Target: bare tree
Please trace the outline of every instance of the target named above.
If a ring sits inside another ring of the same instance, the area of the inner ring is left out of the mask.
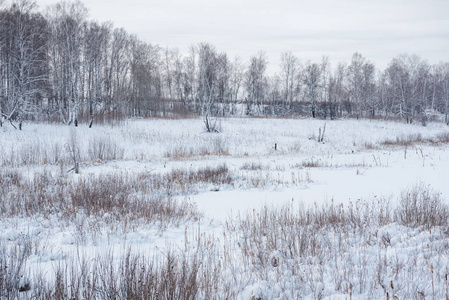
[[[172,78],[173,94],[176,100],[181,100],[185,107],[188,107],[187,101],[184,101],[188,98],[186,97],[187,91],[183,88],[185,88],[185,80],[187,76],[186,69],[183,59],[177,48],[172,50],[173,67]]]
[[[3,8],[4,1],[0,0],[0,128],[3,124],[4,119],[3,112],[3,106],[5,105],[6,91],[6,67],[4,54],[6,46],[6,36],[7,32],[4,30],[7,26],[6,25],[6,9]]]
[[[354,104],[355,108],[356,117],[358,118],[362,116],[362,109],[363,111],[362,102],[362,95],[363,73],[363,66],[365,62],[365,58],[361,54],[356,52],[352,57],[351,63],[348,68],[348,79],[349,83],[348,88],[352,103]]]
[[[401,116],[405,116],[407,123],[413,123],[416,114],[424,114],[424,110],[426,105],[426,101],[428,91],[427,86],[427,80],[429,69],[428,64],[416,55],[409,55],[403,54],[393,59],[386,71],[388,75],[390,90],[390,95],[393,99],[392,102],[398,103],[397,113]]]
[[[406,114],[405,108],[406,106],[406,102],[408,97],[407,93],[409,90],[408,86],[409,84],[409,75],[406,69],[401,60],[396,58],[391,61],[386,71],[388,93],[387,97],[389,98],[390,107],[390,111],[397,114],[402,117]]]
[[[418,65],[418,69],[416,73],[415,84],[417,86],[416,97],[416,104],[415,104],[417,112],[421,117],[421,122],[423,126],[426,126],[428,119],[426,110],[429,106],[429,100],[431,97],[431,74],[430,76],[431,70],[430,65],[424,60],[420,60]]]
[[[254,56],[250,59],[250,63],[247,71],[245,76],[245,80],[244,84],[246,89],[246,101],[247,105],[246,114],[249,114],[251,111],[253,106],[256,106],[259,112],[261,111],[261,106],[266,90],[266,85],[267,81],[265,76],[265,72],[267,67],[267,60],[264,52],[260,52],[258,55]]]
[[[87,98],[90,120],[89,126],[91,128],[96,108],[104,99],[105,93],[105,86],[107,69],[106,65],[108,61],[107,53],[108,53],[111,30],[111,24],[108,23],[101,25],[95,22],[85,23],[84,46],[84,63],[82,76],[84,80],[82,81],[85,88],[80,88],[87,93],[82,98]]]
[[[388,72],[384,71],[379,74],[377,84],[377,90],[376,92],[380,107],[379,110],[383,110],[384,118],[388,119],[392,112],[392,104],[393,102],[391,97],[389,97],[389,85]]]
[[[376,112],[377,106],[376,90],[375,73],[376,70],[374,64],[369,62],[365,62],[365,63],[362,67],[363,79],[362,83],[362,87],[361,95],[362,93],[363,104],[362,104],[365,109],[369,110],[372,117],[374,117]]]
[[[292,109],[285,101],[285,91],[283,87],[282,83],[286,83],[276,74],[267,78],[266,89],[266,97],[269,101],[272,115],[275,116],[282,112],[286,113]],[[264,113],[268,113],[270,110],[264,110]]]
[[[133,37],[131,41],[132,52],[131,71],[131,82],[130,109],[129,114],[133,116],[150,115],[157,111],[165,110],[163,106],[159,100],[161,99],[162,87],[160,72],[160,48],[157,46],[142,42]]]
[[[321,73],[322,69],[320,67],[317,63],[313,63],[307,62],[303,75],[303,81],[305,88],[305,96],[311,104],[311,113],[313,118],[315,118],[317,113],[317,102],[319,94],[319,90],[321,87]]]
[[[210,116],[212,106],[218,98],[218,56],[215,48],[213,45],[206,43],[202,43],[198,45],[198,88],[197,97],[198,101],[201,106],[201,116]]]
[[[47,18],[50,23],[51,46],[50,51],[52,71],[52,86],[54,95],[53,97],[60,114],[61,119],[64,123],[78,125],[78,116],[82,93],[81,88],[82,81],[81,79],[83,28],[87,14],[87,10],[81,2],[77,1],[75,2],[61,2],[50,7],[47,13]]]
[[[321,86],[322,86],[320,95],[320,99],[321,103],[325,103],[326,103],[326,108],[325,113],[325,119],[327,116],[328,107],[330,110],[330,103],[327,103],[329,101],[329,85],[330,71],[330,67],[329,58],[326,56],[322,56],[321,65],[320,63],[321,73]]]
[[[417,114],[424,114],[423,97],[425,93],[426,87],[426,75],[422,74],[427,72],[427,65],[419,56],[415,55],[404,55],[400,57],[403,61],[409,75],[409,87],[408,99],[406,99],[407,115],[408,119],[406,120],[411,123],[413,122]]]
[[[229,109],[230,102],[232,98],[232,92],[230,84],[231,71],[232,65],[227,56],[226,53],[220,53],[217,57],[217,69],[218,91],[217,99],[219,106],[219,113],[224,116]]]
[[[165,89],[165,98],[173,99],[174,95],[173,91],[174,85],[174,75],[176,66],[177,50],[178,49],[173,49],[165,48],[162,53],[163,57],[162,68],[163,68],[162,73]]]
[[[284,103],[285,106],[290,109],[294,98],[296,94],[297,90],[299,75],[298,77],[299,71],[299,62],[298,57],[294,56],[292,52],[285,52],[281,54],[281,77],[283,93]]]
[[[263,52],[253,56],[246,67],[238,58],[231,61],[226,53],[219,53],[213,45],[204,43],[192,46],[187,54],[183,55],[176,49],[167,48],[162,51],[158,46],[143,42],[123,29],[113,29],[112,25],[86,21],[87,9],[79,2],[61,2],[50,7],[45,17],[36,12],[33,0],[15,0],[9,9],[1,6],[4,1],[0,0],[0,127],[6,119],[20,129],[24,120],[45,116],[58,116],[63,123],[77,125],[82,114],[90,116],[91,125],[95,114],[101,112],[131,116],[153,115],[175,107],[180,102],[187,109],[210,118],[218,114],[235,113],[236,104],[241,100],[246,101],[246,113],[270,113],[264,105],[270,104],[272,114],[291,111],[294,102],[301,99],[310,102],[312,118],[322,113],[324,117],[334,119],[345,110],[354,117],[375,116],[381,112],[387,117],[396,114],[411,122],[420,116],[424,125],[427,121],[428,109],[444,113],[447,121],[447,75],[443,64],[431,68],[426,61],[415,55],[401,55],[394,58],[384,72],[378,72],[373,64],[355,52],[348,67],[341,63],[332,73],[328,58],[324,55],[320,63],[309,63],[304,67],[292,51],[281,54],[280,73],[269,77],[266,73],[268,62]]]
[[[443,94],[442,92],[442,97],[444,105],[444,109],[445,119],[446,124],[449,124],[448,114],[449,108],[449,63],[444,63],[442,68],[443,68],[442,86]]]
[[[112,34],[112,39],[110,49],[108,70],[105,87],[107,108],[113,112],[117,112],[119,108],[126,105],[128,98],[131,93],[131,83],[130,79],[132,55],[131,44],[131,36],[123,29],[115,29]]]
[[[434,69],[435,69],[436,85],[436,106],[440,112],[444,113],[445,119],[445,123],[449,124],[448,112],[449,110],[449,63],[445,62],[446,63],[441,63],[437,65]]]
[[[231,96],[230,101],[232,102],[236,102],[240,97],[241,88],[244,76],[245,68],[244,64],[241,61],[239,57],[236,57],[233,62],[231,66],[230,85],[231,92]]]
[[[13,3],[10,10],[2,12],[2,23],[0,36],[2,37],[2,44],[1,64],[3,77],[2,81],[0,111],[2,118],[8,120],[15,127],[13,122],[17,122],[19,129],[22,129],[22,124],[26,117],[26,115],[35,111],[38,104],[38,100],[42,98],[45,91],[45,83],[47,82],[48,70],[46,66],[46,62],[47,40],[46,36],[47,28],[47,21],[38,13],[34,13],[35,3],[27,0],[21,0]]]
[[[189,56],[184,57],[182,65],[183,65],[182,72],[180,77],[179,92],[181,96],[181,100],[186,107],[191,107],[196,113],[197,109],[197,98],[198,88],[197,86],[199,82],[197,78],[198,74],[197,69],[198,54],[195,46],[191,46],[189,50]]]
[[[330,116],[331,119],[336,119],[338,112],[338,106],[343,102],[346,97],[347,99],[346,92],[345,84],[346,76],[346,67],[344,63],[339,63],[336,68],[333,75],[329,76],[328,93],[328,97]]]

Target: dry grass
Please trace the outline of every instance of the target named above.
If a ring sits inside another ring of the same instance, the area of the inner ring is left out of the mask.
[[[233,178],[225,163],[216,167],[207,167],[196,170],[187,171],[182,169],[175,169],[166,174],[161,174],[149,175],[148,179],[149,179],[154,190],[160,191],[164,191],[168,194],[166,195],[189,194],[195,193],[197,188],[204,188],[205,185],[224,186],[233,184]],[[144,179],[146,175],[142,175],[141,179]]]
[[[241,187],[247,189],[252,188],[256,188],[261,189],[269,187],[291,187],[300,186],[306,183],[312,182],[309,172],[300,170],[297,171],[287,172],[280,171],[280,172],[263,171],[259,170],[244,170],[237,175],[238,182]]]
[[[179,222],[187,218],[197,218],[199,215],[192,205],[187,203],[179,203],[171,198],[177,195],[194,192],[199,184],[223,185],[233,183],[226,166],[222,165],[215,168],[205,168],[194,171],[176,170],[164,175],[147,173],[135,174],[129,174],[125,173],[82,177],[73,180],[61,175],[53,175],[49,172],[37,173],[30,179],[24,177],[17,171],[0,171],[0,202],[1,214],[5,217],[26,217],[38,215],[43,216],[54,214],[60,215],[64,219],[73,220],[77,213],[84,212],[88,218],[92,216],[102,218],[106,213],[115,217],[109,222],[130,222],[140,220],[150,223],[164,221],[164,223]]]
[[[368,150],[378,150],[379,148],[379,146],[377,145],[372,144],[374,143],[369,142],[365,142],[364,144],[364,148]]]
[[[164,153],[164,157],[169,158],[176,160],[184,160],[193,158],[197,157],[218,156],[231,156],[230,152],[225,140],[220,137],[211,138],[211,142],[206,145],[190,146],[179,146],[168,150]]]
[[[311,158],[305,160],[300,163],[295,165],[295,167],[302,168],[327,168],[332,166],[332,164],[326,161],[327,162],[323,162],[322,160]]]
[[[101,161],[116,160],[123,159],[124,155],[124,148],[118,146],[118,144],[112,138],[104,136],[93,136],[89,141],[89,145],[88,152],[90,160],[95,161]]]
[[[366,167],[372,167],[373,165],[365,162],[341,163],[334,162],[323,159],[310,158],[303,161],[295,164],[291,167],[300,169],[307,168],[340,168],[344,167],[345,168]],[[376,166],[378,165],[376,162]]]
[[[444,299],[447,295],[447,267],[445,261],[449,255],[447,225],[447,206],[440,201],[436,193],[419,184],[404,192],[400,205],[393,210],[388,200],[376,199],[355,202],[345,206],[331,202],[322,206],[314,205],[308,208],[293,205],[276,208],[265,207],[259,211],[254,211],[226,222],[222,239],[199,232],[192,240],[186,233],[185,248],[164,250],[156,257],[150,259],[142,253],[134,253],[131,249],[117,257],[111,251],[89,257],[78,256],[62,259],[48,270],[31,275],[27,271],[26,262],[36,250],[37,244],[26,237],[18,240],[15,248],[7,250],[0,239],[0,292],[4,299],[196,299],[234,299],[242,296],[242,291],[252,291],[250,299],[284,298],[289,299],[313,298],[318,300],[338,292],[349,298],[384,298],[388,295],[404,299],[413,299],[420,295],[426,298]],[[197,175],[198,180],[205,181],[209,175],[218,178],[227,173],[223,167],[219,170],[205,170]],[[188,180],[189,176],[174,172],[170,180]],[[22,181],[14,174],[1,177],[12,182]],[[445,212],[437,215],[437,219],[429,217],[437,212]],[[403,220],[405,215],[410,215],[410,222]],[[424,206],[435,203],[430,210]],[[398,222],[407,226],[402,229]],[[414,239],[404,239],[406,235]]]
[[[381,145],[388,146],[411,146],[415,144],[419,144],[425,142],[425,141],[420,133],[416,134],[410,134],[406,136],[399,136],[394,140],[386,140],[381,142]]]
[[[250,170],[254,171],[259,170],[268,170],[269,168],[269,166],[264,166],[259,162],[245,162],[240,169],[243,170]]]
[[[199,243],[197,251],[190,253],[183,253],[172,251],[165,253],[164,258],[149,260],[143,255],[132,254],[129,249],[126,255],[117,262],[115,256],[111,253],[90,259],[84,258],[75,258],[66,262],[59,262],[51,271],[50,281],[44,278],[46,274],[40,273],[36,275],[32,286],[28,280],[24,280],[25,275],[24,268],[9,264],[4,264],[0,258],[0,266],[5,269],[9,269],[20,272],[14,273],[2,274],[0,269],[0,288],[2,299],[143,299],[192,299],[216,297],[220,280],[220,266],[215,264],[210,266],[205,262],[211,258],[205,255],[207,249]],[[15,256],[10,256],[10,263],[15,263],[21,261]],[[233,294],[229,291],[228,296]]]
[[[72,164],[75,157],[78,162],[101,161],[116,160],[123,159],[125,150],[113,138],[106,136],[91,136],[88,143],[87,149],[82,148],[80,138],[75,130],[71,130],[69,137],[65,143],[50,142],[35,138],[23,143],[20,142],[7,151],[0,152],[0,165],[4,167],[16,167],[38,165],[45,165]],[[2,148],[0,144],[0,150],[7,150]]]
[[[19,241],[14,249],[7,249],[0,238],[0,299],[17,299],[20,292],[28,291],[30,288],[30,283],[26,276],[27,275],[26,270],[26,259],[32,254],[30,244],[25,241]]]
[[[423,226],[428,229],[437,226],[449,226],[449,208],[442,200],[440,194],[439,194],[422,184],[420,184],[402,192],[399,206],[396,211],[396,218],[401,224],[414,227]]]
[[[230,155],[229,151],[222,149],[217,150],[219,151],[214,151],[205,147],[200,149],[194,148],[179,147],[166,152],[165,151],[164,157],[176,160],[184,160],[191,159],[197,157],[220,156],[230,156]]]
[[[442,132],[433,137],[428,137],[424,138],[420,133],[416,134],[410,134],[406,136],[399,136],[394,140],[388,139],[381,142],[380,145],[385,146],[399,146],[406,147],[415,145],[424,144],[439,145],[449,143],[449,132]]]
[[[447,286],[444,275],[433,274],[447,274],[446,264],[436,264],[429,269],[430,261],[444,260],[449,255],[447,246],[448,206],[439,201],[436,193],[420,186],[416,186],[406,193],[422,202],[423,206],[411,205],[407,195],[398,208],[392,209],[388,200],[379,199],[368,202],[358,201],[347,206],[331,204],[320,207],[316,206],[307,209],[290,207],[276,208],[264,208],[260,211],[255,211],[236,220],[228,220],[227,227],[229,236],[235,236],[240,250],[240,259],[260,282],[273,280],[288,298],[298,298],[311,297],[321,300],[326,294],[323,284],[338,293],[346,295],[350,299],[352,295],[371,296],[377,299],[388,295],[408,299],[414,298],[419,293],[425,296],[441,299],[449,294],[443,289],[434,290],[433,285]],[[414,236],[420,236],[419,232],[432,230],[426,241],[433,244],[430,249],[411,241],[398,239],[404,233],[391,231],[397,221],[414,228],[405,230]],[[392,254],[389,247],[399,242],[412,256]],[[419,283],[414,281],[415,276],[420,276]],[[416,233],[414,226],[421,228]],[[263,293],[255,296],[264,298]],[[431,208],[423,208],[431,203]]]

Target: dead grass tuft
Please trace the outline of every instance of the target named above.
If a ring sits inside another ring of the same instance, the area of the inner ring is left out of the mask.
[[[261,170],[265,169],[265,170],[269,169],[269,166],[265,167],[259,162],[245,162],[240,169],[243,170],[253,170],[251,171]]]
[[[0,195],[1,215],[8,217],[17,216],[21,217],[58,215],[63,219],[74,222],[77,214],[82,213],[88,217],[101,218],[106,214],[110,215],[109,222],[114,223],[143,222],[147,223],[162,222],[166,224],[175,224],[188,219],[196,219],[200,216],[193,204],[175,201],[172,196],[181,192],[182,188],[188,188],[196,179],[216,181],[218,176],[215,170],[208,169],[192,173],[191,177],[180,177],[179,172],[175,172],[170,176],[162,176],[142,174],[135,175],[126,173],[83,177],[71,180],[66,177],[54,176],[48,172],[34,174],[33,179],[25,179],[14,173],[0,173]],[[174,190],[175,180],[182,182],[179,190]]]
[[[435,226],[445,226],[449,225],[449,208],[442,200],[440,194],[433,191],[428,187],[424,186],[423,184],[419,184],[402,192],[399,206],[396,210],[396,217],[401,224],[414,227],[423,226],[428,229]]]
[[[412,146],[418,144],[428,144],[437,145],[449,143],[449,132],[444,132],[438,134],[434,137],[423,138],[420,133],[416,134],[410,134],[406,136],[400,136],[393,140],[386,140],[380,143],[381,145],[388,146],[400,146],[405,147]]]

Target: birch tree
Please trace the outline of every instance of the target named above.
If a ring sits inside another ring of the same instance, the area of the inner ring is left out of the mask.
[[[87,10],[81,2],[77,1],[75,2],[61,2],[50,7],[47,13],[47,17],[50,23],[50,35],[51,39],[50,44],[50,52],[52,72],[51,82],[53,91],[53,98],[59,112],[60,117],[63,123],[78,125],[78,115],[81,102],[82,91],[80,87],[81,79],[83,27],[87,14]]]
[[[311,106],[311,112],[312,118],[315,118],[317,114],[317,102],[319,95],[320,91],[319,90],[321,86],[320,77],[321,79],[321,73],[322,69],[320,67],[317,63],[312,63],[308,62],[304,70],[303,77],[303,81],[305,88],[305,95],[306,99],[310,102]]]
[[[1,63],[3,81],[2,81],[0,111],[2,118],[9,121],[15,127],[14,122],[17,123],[18,128],[22,129],[23,122],[26,118],[26,114],[34,113],[45,92],[48,75],[48,70],[46,66],[47,36],[46,38],[47,27],[47,23],[40,13],[34,13],[35,3],[27,0],[21,0],[13,3],[11,7],[8,11],[3,12],[1,32],[2,40],[2,54]]]
[[[240,94],[244,77],[245,70],[245,66],[244,65],[239,57],[236,57],[233,62],[231,66],[230,85],[231,93],[231,97],[230,101],[234,103],[241,98]]]
[[[226,53],[220,53],[217,57],[217,79],[218,83],[217,100],[220,106],[219,113],[224,116],[226,112],[229,108],[230,101],[232,97],[232,93],[230,85],[231,68],[231,64]]]
[[[296,95],[297,87],[298,86],[297,82],[299,78],[299,62],[298,57],[294,56],[292,52],[285,52],[281,54],[281,78],[284,102],[284,106],[290,109],[292,105],[293,100]]]
[[[109,62],[105,87],[106,91],[106,108],[114,113],[118,111],[126,105],[128,98],[131,93],[131,83],[130,79],[132,55],[131,44],[131,37],[123,28],[113,30],[109,58]]]
[[[7,28],[6,23],[6,10],[3,6],[4,1],[0,0],[0,128],[3,124],[4,119],[3,112],[3,107],[5,104],[7,83],[6,78],[6,69],[5,56],[4,54],[6,50],[6,36],[7,32],[6,32],[5,28]]]
[[[201,115],[206,116],[211,114],[211,108],[214,103],[218,97],[218,62],[217,53],[215,47],[210,44],[203,43],[198,45],[198,86],[197,99],[200,104],[201,108]]]
[[[133,116],[151,115],[154,111],[163,110],[164,108],[159,101],[161,97],[160,63],[160,47],[143,42],[138,40],[134,37],[131,44],[132,46],[131,76],[131,84],[132,88],[131,93],[131,107],[130,114]]]
[[[373,117],[375,116],[377,107],[376,88],[375,74],[376,70],[374,64],[369,62],[365,62],[362,67],[363,80],[361,89],[362,89],[361,93],[363,101],[362,104],[364,109],[370,111],[370,115]]]
[[[323,56],[321,62],[320,66],[321,70],[321,87],[322,85],[320,96],[321,103],[326,103],[326,106],[325,116],[326,118],[327,113],[327,109],[330,108],[330,103],[327,103],[329,99],[329,87],[330,67],[329,59],[327,56]]]
[[[449,124],[449,119],[448,115],[449,111],[449,62],[439,63],[435,68],[436,86],[436,106],[440,112],[444,114],[444,119],[446,124]]]
[[[87,98],[90,121],[89,126],[92,126],[93,118],[95,113],[96,107],[102,103],[105,97],[105,86],[107,70],[108,54],[111,32],[111,24],[106,23],[101,25],[95,22],[91,22],[85,24],[84,45],[83,53],[84,59],[83,74],[84,80],[85,90],[86,94],[83,98]]]
[[[339,63],[333,74],[329,78],[328,91],[328,95],[330,111],[330,119],[336,119],[338,112],[338,106],[343,102],[346,97],[345,85],[346,73],[346,67],[344,63]]]
[[[253,107],[255,106],[258,110],[258,112],[261,112],[261,106],[266,90],[267,80],[265,74],[267,66],[267,61],[265,53],[261,52],[257,55],[251,57],[249,66],[245,75],[245,82],[244,82],[246,90],[246,101],[247,105],[246,114],[250,114]]]
[[[361,54],[356,52],[352,57],[351,63],[348,68],[348,90],[350,95],[350,99],[354,106],[355,113],[357,118],[361,117],[363,108],[362,103],[362,95],[363,73],[363,66],[365,62],[365,58]]]

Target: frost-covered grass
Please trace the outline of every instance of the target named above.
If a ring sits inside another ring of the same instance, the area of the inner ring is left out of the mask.
[[[31,273],[26,264],[37,250],[29,238],[18,239],[15,251],[7,250],[0,243],[1,261],[0,285],[5,296],[13,298],[19,295],[41,299],[108,299],[116,297],[122,299],[195,299],[199,298],[280,299],[324,299],[328,297],[363,299],[381,299],[397,297],[401,299],[429,298],[442,299],[448,296],[449,233],[448,228],[449,207],[441,201],[438,194],[420,185],[403,193],[399,206],[393,208],[386,199],[375,199],[369,202],[358,201],[347,206],[332,203],[307,209],[290,206],[277,207],[265,207],[259,211],[254,211],[227,222],[224,227],[223,236],[219,238],[199,233],[191,239],[186,232],[183,248],[168,250],[157,258],[148,256],[145,252],[134,252],[131,245],[121,254],[110,252],[93,255],[79,255],[80,245],[75,245],[78,255],[65,257],[55,264],[50,273]]]
[[[200,183],[204,181],[219,184],[229,182],[226,170],[218,169],[201,170],[194,173],[176,172],[159,176],[148,174],[109,174],[69,179],[65,176],[53,176],[49,172],[37,173],[31,178],[24,178],[17,172],[0,172],[0,200],[1,216],[8,218],[39,217],[47,218],[51,215],[55,215],[62,220],[71,223],[76,223],[80,215],[94,223],[105,222],[110,225],[121,224],[132,224],[136,222],[153,223],[164,225],[172,223],[177,224],[181,220],[193,218],[198,219],[199,213],[191,206],[184,202],[180,204],[171,197],[184,191],[183,187]],[[81,225],[80,232],[90,232],[89,228]]]
[[[254,212],[227,223],[227,229],[234,238],[240,253],[240,260],[248,266],[244,267],[255,277],[254,282],[264,284],[255,291],[256,297],[295,299],[305,298],[320,299],[332,296],[383,299],[388,293],[392,299],[395,295],[401,299],[412,299],[421,296],[439,299],[447,297],[449,252],[449,233],[448,228],[449,207],[441,201],[438,194],[421,186],[416,186],[410,190],[404,191],[398,207],[392,207],[387,199],[374,199],[370,202],[358,201],[345,206],[332,203],[307,209],[296,209],[292,207],[270,208],[265,207],[260,211]]]
[[[222,133],[206,133],[201,119],[166,120],[168,119],[130,120],[114,126],[103,125],[91,128],[81,127],[75,129],[79,150],[79,160],[85,164],[115,160],[133,160],[146,161],[204,159],[211,156],[238,157],[256,157],[272,155],[298,155],[302,156],[350,153],[370,149],[380,149],[393,146],[404,146],[416,144],[448,143],[449,135],[447,126],[441,123],[430,123],[427,127],[393,122],[361,120],[343,120],[331,121],[300,119],[258,119],[231,118],[222,120]],[[1,128],[0,165],[9,166],[67,164],[71,163],[67,148],[72,128],[64,126],[37,124],[27,124],[21,132],[8,127]],[[319,132],[326,125],[323,143],[316,142]]]
[[[445,124],[429,123],[427,127],[392,122],[361,120],[322,121],[318,120],[222,118],[219,133],[206,133],[202,119],[169,120],[165,119],[123,121],[119,124],[72,128],[54,125],[26,124],[21,132],[5,126],[0,131],[0,291],[2,298],[71,299],[212,299],[383,299],[396,296],[400,299],[443,299],[448,296],[449,212],[448,205],[449,129]],[[73,173],[74,160],[80,163],[80,174]],[[327,123],[322,143],[317,136]]]

